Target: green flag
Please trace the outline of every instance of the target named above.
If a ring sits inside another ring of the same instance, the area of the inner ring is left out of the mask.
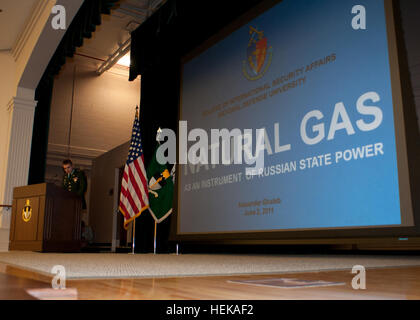
[[[173,192],[174,188],[173,171],[170,173],[166,164],[164,165],[157,162],[156,155],[159,145],[157,145],[151,162],[147,170],[147,176],[149,180],[148,184],[149,192],[149,211],[157,223],[161,222],[169,216],[172,212]]]

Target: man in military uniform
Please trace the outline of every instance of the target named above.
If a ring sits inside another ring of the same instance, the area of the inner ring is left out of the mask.
[[[85,193],[87,188],[87,184],[86,179],[84,172],[79,169],[74,168],[71,160],[67,159],[62,162],[62,166],[65,173],[63,177],[63,182],[62,187],[66,190],[73,192],[81,196],[83,209],[87,209],[85,197]]]

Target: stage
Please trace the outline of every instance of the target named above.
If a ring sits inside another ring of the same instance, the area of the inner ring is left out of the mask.
[[[401,300],[420,299],[420,256],[380,255],[257,255],[187,254],[183,255],[145,254],[60,254],[21,252],[10,252],[0,254],[0,299],[27,299],[138,300],[307,300]],[[66,290],[52,290],[52,282],[55,276],[49,272],[54,264],[62,264],[66,270]],[[353,265],[361,265],[365,267],[366,289],[355,289],[353,283],[356,276],[352,271]],[[315,282],[313,286],[276,286],[276,283],[283,282]]]
[[[360,265],[368,269],[377,268],[406,267],[420,266],[420,256],[411,255],[362,255],[330,254],[197,254],[151,254],[103,253],[45,253],[12,251],[5,253],[0,253],[0,262],[26,270],[36,272],[48,276],[52,275],[51,271],[54,266],[59,265],[64,266],[67,279],[97,279],[146,278],[212,276],[284,274],[343,270],[351,273],[353,266]]]

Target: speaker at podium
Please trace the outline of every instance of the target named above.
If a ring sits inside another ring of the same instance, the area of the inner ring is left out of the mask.
[[[80,252],[81,248],[81,222],[82,198],[51,183],[38,184],[14,188],[13,197],[9,250],[17,250],[47,252]]]

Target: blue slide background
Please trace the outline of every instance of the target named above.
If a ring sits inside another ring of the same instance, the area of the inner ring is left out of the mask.
[[[376,0],[364,0],[356,2],[366,7],[367,16],[367,30],[354,30],[351,25],[353,15],[350,9],[357,3],[348,0],[329,0],[317,1],[307,0],[291,1],[285,0],[231,34],[183,66],[181,120],[188,120],[188,128],[218,129],[225,128],[266,128],[274,150],[274,123],[280,123],[280,144],[291,144],[291,150],[265,157],[265,167],[327,153],[332,153],[333,165],[327,166],[249,180],[242,175],[242,182],[190,191],[183,191],[186,184],[232,173],[243,172],[246,165],[219,166],[209,171],[201,167],[199,173],[184,175],[184,167],[179,173],[179,233],[199,233],[320,228],[340,228],[363,226],[400,225],[401,219],[391,85],[384,2]],[[305,74],[305,84],[223,117],[218,117],[216,112],[203,117],[203,111],[265,83],[271,84],[274,79],[332,54],[336,53],[336,60]],[[300,137],[300,125],[305,114],[316,108],[324,114],[323,120],[308,122],[308,136],[312,124],[324,122],[326,137],[334,108],[337,102],[343,102],[356,133],[348,136],[345,130],[337,131],[333,140],[325,139],[314,145],[306,145]],[[242,64],[246,57],[250,25],[263,30],[273,51],[272,64],[260,80],[250,81],[242,74]],[[356,109],[356,101],[363,94],[371,91],[378,93],[381,99],[377,104],[367,100],[367,105],[379,106],[383,113],[383,122],[376,130],[361,132],[356,125],[357,120],[372,121],[373,117],[359,114]],[[378,142],[384,143],[384,155],[354,161],[334,163],[334,152]],[[275,214],[246,216],[237,203],[280,197],[282,204],[273,206]]]

